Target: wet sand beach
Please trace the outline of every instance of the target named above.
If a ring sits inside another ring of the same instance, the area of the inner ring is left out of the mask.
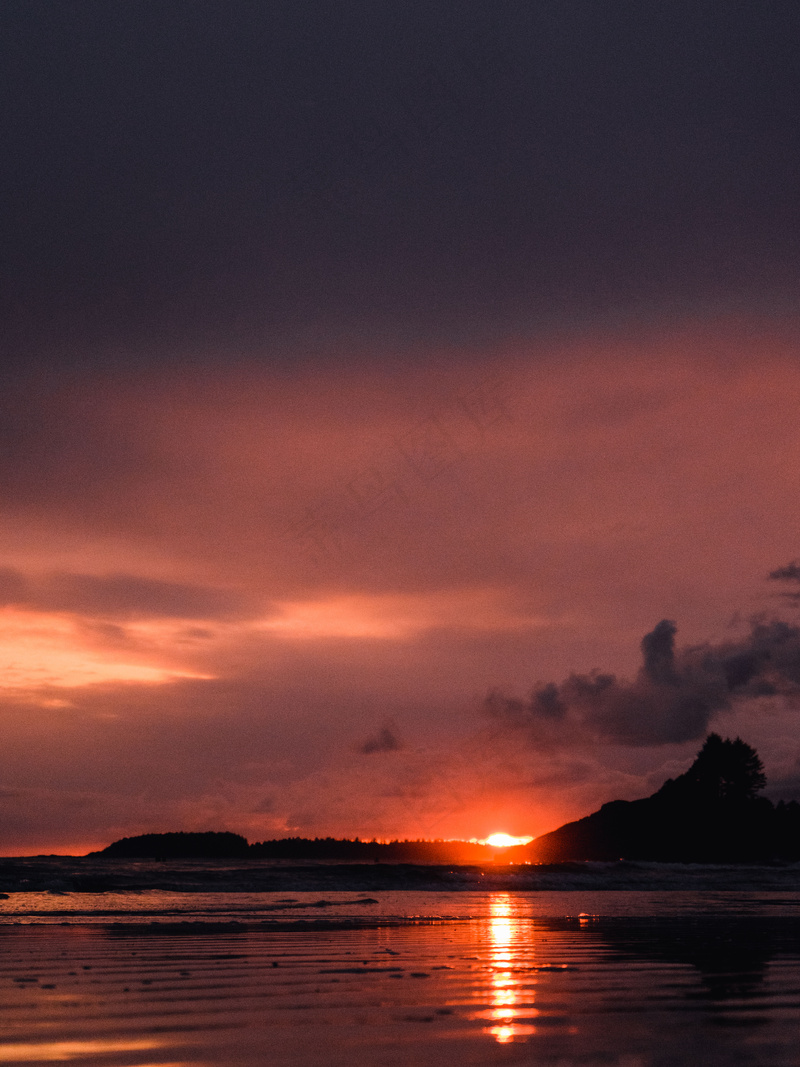
[[[797,1021],[800,1016],[800,893],[721,891],[709,894],[668,891],[424,893],[398,891],[367,897],[340,892],[323,899],[311,894],[196,894],[153,892],[122,894],[8,894],[0,926],[0,1063],[32,1064],[62,1062],[91,1067],[233,1067],[272,1064],[282,1067],[432,1064],[524,1064],[661,1067],[690,1063],[792,1067],[798,1063]]]

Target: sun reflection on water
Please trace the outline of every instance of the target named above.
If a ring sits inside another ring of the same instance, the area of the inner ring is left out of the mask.
[[[529,923],[524,923],[514,915],[512,896],[501,893],[493,895],[490,904],[490,919],[489,928],[490,946],[492,1006],[488,1014],[494,1025],[485,1029],[499,1044],[527,1038],[536,1032],[534,1026],[516,1021],[521,1016],[528,1018],[537,1013],[530,1002],[533,997],[529,979],[526,983],[524,1008],[521,1002],[522,992],[518,976],[514,973],[515,953],[525,931],[529,929]],[[532,952],[532,945],[526,944],[527,951]]]

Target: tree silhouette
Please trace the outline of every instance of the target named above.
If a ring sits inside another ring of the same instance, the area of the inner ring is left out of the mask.
[[[756,795],[766,784],[766,778],[763,772],[763,765],[756,751],[738,737],[734,740],[724,739],[712,732],[707,738],[695,761],[686,773],[687,784],[704,800],[723,802],[740,802],[754,799]]]

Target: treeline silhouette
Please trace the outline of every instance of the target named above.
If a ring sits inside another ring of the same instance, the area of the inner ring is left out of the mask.
[[[710,733],[689,770],[675,779],[669,779],[653,796],[634,801],[616,800],[603,805],[599,811],[536,839],[527,849],[528,859],[542,864],[575,860],[628,860],[706,863],[800,861],[800,806],[796,801],[774,804],[758,794],[766,784],[762,763],[755,750],[739,738],[723,740],[718,734]]]
[[[518,848],[502,849],[471,842],[440,840],[397,840],[389,842],[363,841],[359,839],[309,838],[296,837],[276,839],[251,844],[241,835],[225,832],[175,832],[122,838],[101,851],[90,855],[127,859],[152,859],[156,860],[189,859],[302,860],[366,863],[380,862],[431,865],[466,865],[494,862],[500,855],[505,862],[512,862],[511,852],[518,853]]]
[[[446,840],[396,840],[388,842],[363,841],[358,838],[350,839],[318,838],[311,840],[298,837],[265,841],[250,846],[250,855],[254,858],[298,860],[308,858],[349,862],[379,862],[435,865],[458,864],[477,864],[492,862],[502,853],[504,859],[509,850],[470,842]]]

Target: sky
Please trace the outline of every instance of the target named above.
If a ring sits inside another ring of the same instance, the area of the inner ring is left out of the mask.
[[[282,0],[8,0],[0,12],[2,66],[0,268],[0,854],[80,853],[136,832],[221,829],[259,840],[280,836],[447,837],[542,834],[613,799],[642,797],[687,768],[709,730],[746,739],[763,757],[772,798],[800,799],[800,325],[798,310],[800,10],[794,2],[543,0],[451,3]]]

